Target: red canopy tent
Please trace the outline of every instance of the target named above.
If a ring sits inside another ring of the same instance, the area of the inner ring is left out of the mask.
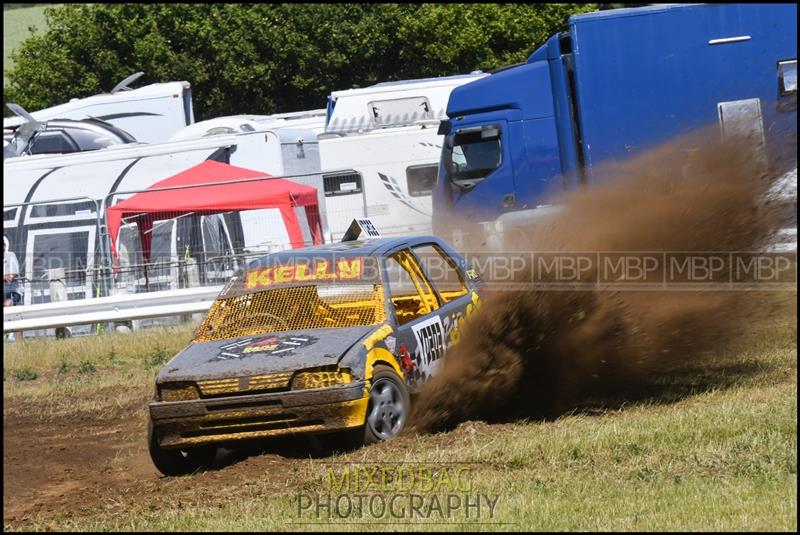
[[[235,182],[247,179],[271,177],[263,172],[233,166],[215,161],[208,160],[198,165],[152,185],[148,190],[185,186],[178,189],[142,192],[107,208],[107,223],[111,241],[112,251],[116,257],[116,241],[123,218],[128,222],[136,222],[141,240],[143,258],[146,262],[150,255],[152,226],[155,221],[169,219],[188,214],[203,215],[232,211],[272,208],[279,209],[293,248],[304,246],[303,234],[294,209],[304,206],[314,245],[322,243],[321,222],[316,188],[275,177],[267,180]],[[208,185],[221,182],[226,184]]]

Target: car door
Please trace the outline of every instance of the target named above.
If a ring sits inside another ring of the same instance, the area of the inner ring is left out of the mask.
[[[422,243],[412,247],[412,251],[436,294],[440,307],[437,313],[443,326],[445,350],[447,350],[458,341],[459,332],[467,316],[471,314],[478,302],[477,294],[472,288],[458,262],[454,260],[441,244],[432,241],[428,243]]]
[[[438,297],[424,274],[421,267],[408,246],[384,257],[385,278],[390,295],[391,311],[394,316],[396,328],[395,339],[388,343],[389,350],[394,353],[406,376],[406,381],[411,391],[417,390],[431,376],[436,372],[445,351],[445,335],[444,326],[438,313],[440,306]]]

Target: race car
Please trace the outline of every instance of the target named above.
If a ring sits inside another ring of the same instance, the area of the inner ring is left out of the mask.
[[[226,284],[200,325],[192,342],[162,368],[157,376],[155,398],[149,405],[149,450],[155,466],[166,475],[186,474],[212,463],[218,446],[274,436],[329,433],[328,437],[347,437],[359,444],[388,440],[398,435],[409,419],[411,397],[440,366],[444,353],[457,339],[464,322],[480,305],[481,278],[447,243],[433,236],[364,239],[356,231],[355,238],[338,243],[272,253],[250,263]]]

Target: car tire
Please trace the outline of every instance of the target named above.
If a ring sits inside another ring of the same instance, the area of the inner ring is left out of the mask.
[[[190,474],[202,468],[210,467],[213,463],[216,456],[217,447],[212,445],[192,448],[183,450],[179,449],[164,449],[160,447],[151,421],[148,421],[148,437],[149,451],[152,462],[161,473],[168,476],[176,476]]]
[[[407,423],[410,415],[410,398],[408,390],[404,382],[391,367],[383,365],[376,365],[373,370],[366,418],[364,430],[364,441],[367,445],[392,439],[400,433]]]

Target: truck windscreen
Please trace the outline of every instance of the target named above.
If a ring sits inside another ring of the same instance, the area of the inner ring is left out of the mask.
[[[457,131],[448,138],[444,149],[445,168],[450,180],[459,187],[466,188],[472,187],[482,180],[501,165],[502,159],[502,148],[500,130],[498,126],[470,128]]]

